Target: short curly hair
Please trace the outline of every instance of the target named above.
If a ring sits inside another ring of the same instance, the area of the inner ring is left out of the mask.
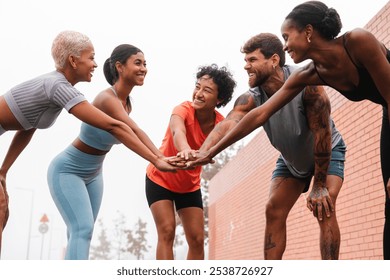
[[[210,64],[212,65],[200,66],[196,75],[197,80],[203,76],[208,75],[218,87],[218,98],[221,102],[216,105],[217,108],[223,107],[231,100],[233,95],[234,89],[236,87],[236,83],[232,75],[226,67],[221,67],[219,68],[217,64]]]

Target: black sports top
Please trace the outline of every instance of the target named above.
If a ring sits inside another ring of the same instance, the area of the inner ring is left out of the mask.
[[[359,76],[359,84],[355,89],[347,91],[338,90],[337,88],[333,87],[326,82],[320,75],[314,63],[314,67],[318,76],[324,83],[324,84],[329,86],[340,92],[344,96],[348,99],[352,101],[360,101],[366,99],[378,104],[385,106],[387,106],[387,103],[377,88],[373,80],[368,72],[366,68],[360,67],[357,66],[352,59],[350,54],[346,46],[345,33],[343,36],[343,42],[344,48],[349,57],[351,61],[355,66],[358,72]],[[388,61],[390,62],[390,52],[386,47],[387,51],[387,55],[386,56]]]

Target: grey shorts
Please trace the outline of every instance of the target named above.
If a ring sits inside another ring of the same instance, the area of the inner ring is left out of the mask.
[[[332,150],[331,156],[331,160],[329,165],[327,175],[334,175],[344,179],[344,166],[346,150],[346,146],[342,138],[338,143]],[[281,156],[277,160],[275,169],[272,175],[272,179],[277,178],[275,177],[296,178],[305,181],[306,186],[303,192],[306,192],[309,188],[310,184],[313,174],[305,178],[299,178],[293,175],[288,168]]]

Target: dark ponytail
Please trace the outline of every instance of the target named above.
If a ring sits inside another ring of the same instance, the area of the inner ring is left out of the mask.
[[[117,79],[119,77],[115,76],[115,78],[113,74],[114,72],[117,76],[117,71],[113,69],[115,67],[112,67],[111,63],[111,59],[109,58],[107,58],[104,64],[103,69],[104,75],[107,81],[110,85],[113,85]]]

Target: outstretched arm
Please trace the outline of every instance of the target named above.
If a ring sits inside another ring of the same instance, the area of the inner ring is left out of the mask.
[[[0,224],[0,253],[1,251],[1,232],[4,228],[8,220],[9,213],[8,206],[8,195],[6,185],[6,178],[8,171],[13,164],[19,156],[29,143],[36,129],[32,129],[28,130],[20,130],[16,132],[8,150],[1,167],[0,168],[0,216],[1,214],[0,222],[3,224]]]
[[[25,130],[20,130],[16,131],[7,153],[0,169],[0,180],[3,180],[5,183],[5,179],[8,171],[13,164],[19,156],[29,143],[32,138],[33,134],[35,133],[36,129],[34,128],[35,129]]]
[[[250,111],[256,107],[254,99],[252,95],[248,91],[238,97],[235,102],[233,109],[229,112],[225,119],[217,124],[213,130],[210,133],[201,147],[199,151],[207,151],[226,135],[229,131],[235,127],[240,120]]]
[[[192,156],[194,156],[195,152],[191,147],[188,142],[186,134],[187,132],[184,119],[180,116],[172,113],[169,124],[170,130],[172,134],[173,142],[175,147],[178,152],[178,156],[185,160],[187,160]]]
[[[304,69],[300,71],[292,74],[282,87],[266,102],[262,105],[248,112],[222,139],[208,150],[207,155],[203,158],[207,158],[210,163],[212,158],[220,152],[237,141],[243,138],[262,125],[277,111],[294,98],[304,87],[299,81],[305,71]],[[198,165],[196,161],[188,164],[192,166]],[[203,160],[204,163],[207,160]]]
[[[227,116],[223,121],[219,122],[209,134],[199,150],[196,155],[196,160],[189,162],[187,166],[194,166],[207,164],[213,161],[209,156],[209,149],[220,141],[229,131],[233,129],[242,118],[250,111],[256,107],[254,99],[252,95],[248,91],[238,97],[234,105],[233,109],[229,112]]]
[[[115,119],[123,122],[128,125],[142,143],[154,154],[160,158],[164,158],[164,156],[158,148],[154,144],[149,137],[136,123],[129,115],[123,107],[123,106],[118,99],[106,94],[105,95],[103,91],[95,100],[92,104],[107,114],[111,117]]]
[[[105,130],[113,135],[127,147],[145,159],[153,164],[159,169],[163,171],[175,171],[177,168],[163,160],[156,155],[148,148],[142,142],[128,125],[122,121],[113,118],[86,101],[85,101],[78,104],[69,111],[80,120],[98,128]]]
[[[323,211],[325,211],[326,216],[329,217],[334,210],[334,205],[327,188],[326,183],[327,173],[331,157],[331,139],[330,116],[330,102],[323,87],[310,86],[305,88],[304,101],[308,124],[314,136],[314,179],[312,189],[307,199],[307,206],[313,213],[320,222],[323,218]]]

